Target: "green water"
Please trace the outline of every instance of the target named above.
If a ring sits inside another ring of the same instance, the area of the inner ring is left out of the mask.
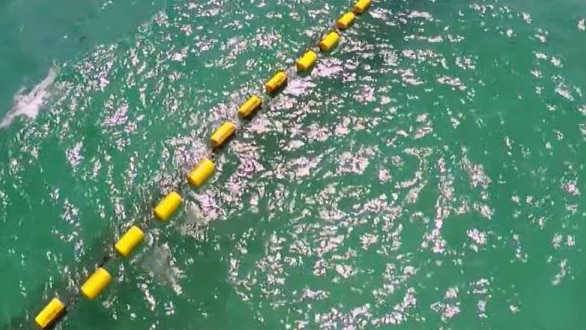
[[[234,118],[236,106],[280,68],[293,65],[293,60],[349,5],[349,1],[201,2],[101,2],[7,0],[0,4],[0,260],[0,320],[6,329],[31,328],[36,314],[52,296],[71,297],[120,233],[134,223],[149,223],[147,241],[131,259],[107,264],[115,279],[96,301],[81,300],[57,328],[66,329],[449,329],[583,329],[585,321],[586,285],[584,209],[579,205],[584,175],[585,132],[586,36],[586,4],[575,0],[551,2],[507,1],[379,1],[346,32],[337,51],[322,57],[310,77],[293,79],[285,91],[238,131],[237,137],[216,157],[217,173],[203,190],[184,190],[185,206],[168,224],[155,223],[148,208],[184,178],[180,176],[206,154],[207,137],[223,120]]]

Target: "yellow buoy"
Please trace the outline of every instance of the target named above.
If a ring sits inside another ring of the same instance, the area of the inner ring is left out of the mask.
[[[338,19],[336,23],[337,28],[341,30],[344,30],[350,27],[353,23],[356,17],[354,13],[352,12],[347,12]]]
[[[57,298],[53,298],[41,311],[35,318],[35,322],[40,328],[44,329],[54,324],[63,313],[65,310],[65,304]]]
[[[212,134],[210,140],[212,147],[216,148],[222,146],[234,133],[236,129],[236,125],[230,121],[226,121]]]
[[[95,299],[104,289],[108,285],[111,280],[111,276],[108,271],[103,268],[98,268],[86,281],[81,287],[81,291],[84,296],[89,299]]]
[[[273,93],[284,86],[287,81],[287,74],[283,71],[278,71],[272,78],[266,82],[265,87],[267,93]]]
[[[318,57],[316,53],[310,50],[309,50],[299,58],[296,62],[296,66],[298,71],[306,71],[312,67],[315,63],[317,61]]]
[[[245,102],[239,107],[238,112],[238,113],[241,118],[245,118],[249,116],[255,111],[259,108],[260,108],[262,104],[262,100],[259,96],[255,95],[253,95]]]
[[[353,10],[353,12],[356,14],[361,14],[365,11],[367,10],[371,3],[371,0],[360,0],[354,5]]]
[[[117,252],[123,257],[128,256],[141,242],[144,238],[144,232],[140,228],[136,226],[132,226],[117,242],[114,247]]]
[[[324,37],[322,39],[319,43],[319,47],[321,51],[329,51],[336,47],[338,43],[340,38],[339,34],[334,31],[332,31],[329,33]]]
[[[211,177],[214,172],[214,163],[209,159],[205,158],[198,163],[191,171],[188,176],[188,181],[192,186],[196,187],[200,187]]]
[[[161,221],[166,221],[172,216],[182,203],[182,199],[180,195],[176,192],[171,192],[161,200],[157,206],[153,210],[155,217]]]

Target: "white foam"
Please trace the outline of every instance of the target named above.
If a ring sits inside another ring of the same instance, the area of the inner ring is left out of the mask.
[[[31,119],[35,119],[43,105],[50,95],[49,88],[54,82],[57,76],[57,70],[54,68],[50,68],[46,77],[38,84],[32,88],[29,92],[25,94],[25,88],[23,87],[13,96],[14,103],[12,107],[6,114],[0,123],[0,129],[3,128],[8,127],[17,116],[25,116]]]

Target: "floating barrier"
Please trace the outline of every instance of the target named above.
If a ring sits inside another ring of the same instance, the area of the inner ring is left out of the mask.
[[[301,72],[306,71],[310,69],[314,66],[317,61],[318,57],[316,53],[314,51],[310,50],[309,50],[302,56],[296,61],[296,66],[297,70]]]
[[[100,267],[88,278],[81,288],[81,293],[87,298],[91,300],[95,299],[105,288],[111,280],[111,276],[108,271]]]
[[[330,51],[337,46],[337,45],[339,41],[340,37],[338,33],[334,31],[330,31],[326,36],[325,35],[319,43],[319,46],[320,50],[325,52]]]
[[[162,221],[167,221],[176,211],[182,203],[182,199],[180,195],[176,192],[171,192],[154,208],[153,212],[156,218]]]
[[[319,55],[312,49],[318,49],[323,52],[331,51],[339,44],[340,38],[338,31],[346,30],[353,25],[358,15],[362,14],[371,6],[371,0],[358,0],[351,9],[336,20],[335,24],[328,28],[329,32],[321,37],[319,41],[296,60],[296,68],[298,72],[304,72],[310,70],[316,63]],[[216,148],[224,146],[236,131],[236,124],[230,121],[226,121],[211,135],[210,142],[212,148],[212,156],[200,160],[187,175],[187,181],[193,188],[200,188],[211,178],[215,171],[215,165],[212,159]],[[55,296],[37,315],[34,320],[38,327],[45,329],[55,325],[77,301],[77,299],[65,303]],[[104,257],[99,267],[86,281],[80,288],[81,295],[89,299],[95,299],[105,289],[112,279],[111,275],[103,266],[112,259],[109,255]],[[144,241],[145,234],[142,229],[134,225],[115,243],[114,249],[120,257],[127,257]],[[166,222],[172,217],[182,204],[182,196],[177,192],[173,191],[163,198],[153,209],[153,214],[159,221]],[[239,117],[243,119],[252,117],[263,105],[263,98],[259,94],[250,96],[244,103],[239,105],[237,112]],[[280,70],[264,84],[265,92],[271,96],[282,90],[288,82],[288,71]]]
[[[53,298],[41,311],[35,318],[35,322],[41,329],[45,329],[50,327],[53,325],[64,315],[66,308],[65,304],[57,298]]]
[[[117,242],[114,247],[120,256],[126,257],[143,241],[144,237],[144,232],[137,226],[132,226]]]
[[[262,98],[256,95],[253,95],[245,102],[239,107],[238,111],[238,115],[242,118],[247,118],[250,116],[262,106]]]

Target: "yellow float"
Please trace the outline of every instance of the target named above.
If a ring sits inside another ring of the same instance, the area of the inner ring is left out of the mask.
[[[353,12],[358,15],[361,14],[366,11],[369,7],[371,3],[371,0],[360,0],[354,5],[353,10]]]
[[[132,226],[117,242],[114,247],[120,256],[126,257],[141,243],[144,238],[144,232],[140,228],[136,226]]]
[[[270,94],[274,93],[283,87],[286,83],[288,79],[286,72],[282,71],[278,71],[272,78],[266,82],[265,87],[266,92]]]
[[[153,211],[156,218],[162,221],[166,221],[172,216],[182,203],[182,199],[180,195],[176,192],[171,192],[155,207]]]
[[[96,298],[105,288],[111,280],[111,276],[108,271],[103,268],[98,268],[86,281],[82,286],[81,289],[82,294],[87,298],[91,300]]]
[[[262,104],[262,100],[259,96],[255,95],[253,95],[245,102],[239,107],[238,111],[238,115],[242,118],[246,118],[248,117],[254,112],[260,108]]]
[[[45,329],[51,326],[62,316],[65,311],[66,305],[57,298],[53,298],[41,311],[35,318],[35,322],[41,329]]]
[[[339,41],[340,37],[338,33],[334,31],[332,31],[322,38],[322,39],[319,43],[319,47],[321,51],[326,51],[324,52],[330,51],[337,46],[337,45]]]
[[[356,17],[354,13],[352,12],[348,12],[343,15],[338,19],[336,23],[336,27],[341,30],[344,30],[350,27],[353,23]]]
[[[313,66],[316,62],[318,58],[317,54],[313,51],[309,50],[299,58],[296,62],[296,66],[298,71],[301,72],[306,71],[313,67]]]
[[[229,121],[225,121],[212,135],[210,140],[212,147],[216,148],[220,147],[225,144],[228,139],[233,135],[236,130],[236,125]]]
[[[197,188],[201,187],[207,180],[211,177],[215,170],[213,161],[209,159],[205,158],[198,163],[191,171],[188,176],[188,182],[193,186]]]

